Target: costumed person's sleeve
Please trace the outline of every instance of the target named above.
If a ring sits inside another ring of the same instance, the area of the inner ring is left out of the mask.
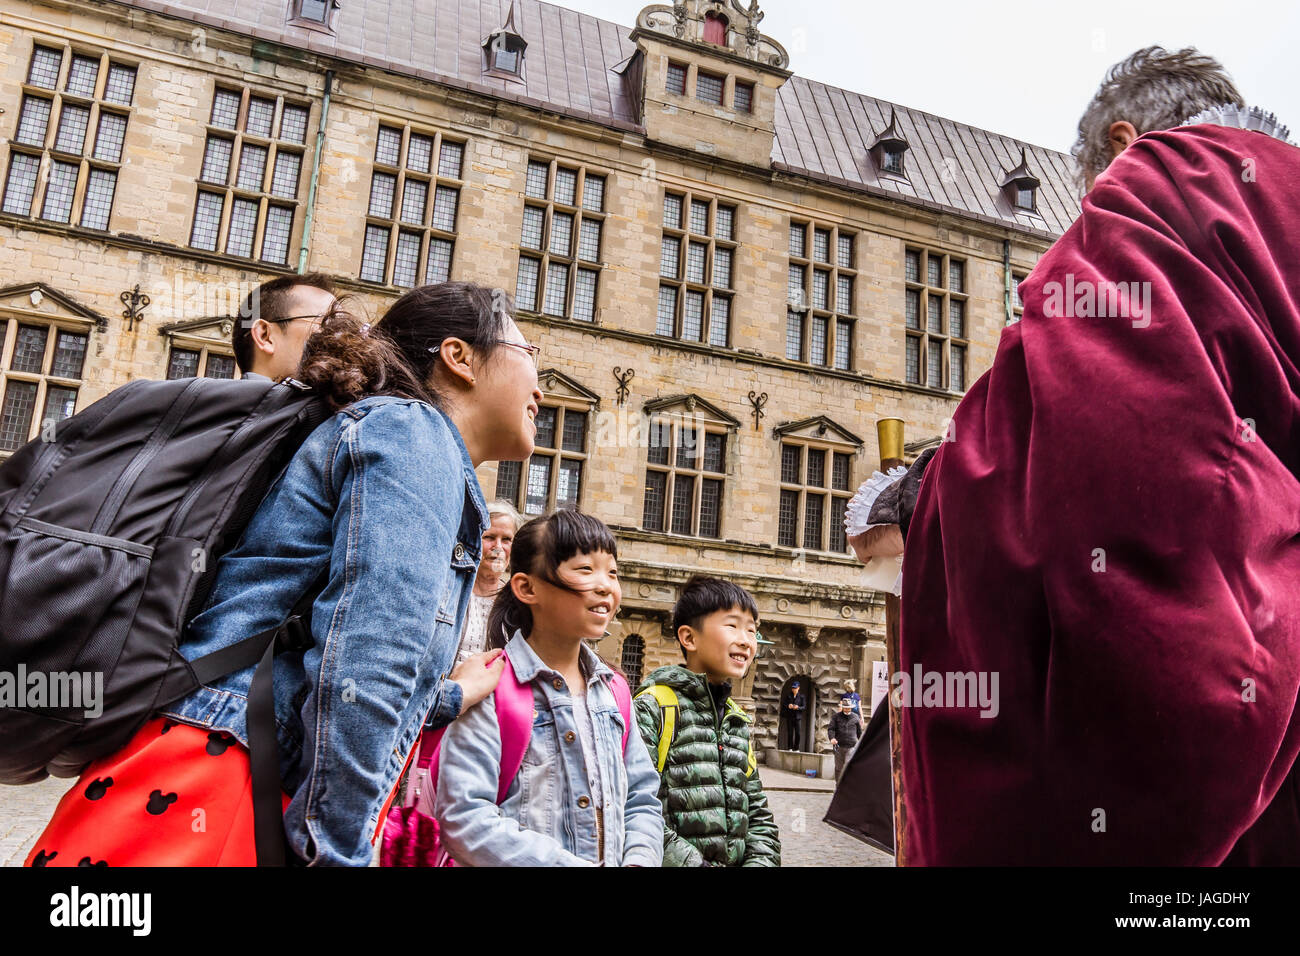
[[[772,812],[756,768],[745,784],[748,804],[748,829],[742,866],[763,867],[779,867],[781,850],[778,825]]]
[[[990,708],[904,708],[909,841],[919,862],[1217,864],[1269,803],[1295,761],[1300,739],[1294,713],[1300,685],[1300,485],[1296,481],[1300,407],[1300,274],[1297,269],[1300,152],[1257,134],[1205,126],[1142,136],[1098,180],[1081,217],[1021,286],[1025,319],[1004,332],[994,368],[967,394],[922,489],[904,557],[902,666],[1001,678]],[[1259,165],[1258,177],[1241,176],[1244,161]]]
[[[672,825],[667,799],[668,786],[666,772],[660,774],[658,793],[663,811],[663,836],[664,842],[662,867],[697,867],[705,865],[702,854],[693,846],[679,836]],[[657,767],[657,758],[661,727],[661,712],[657,701],[648,695],[634,698],[634,708],[637,727],[651,761]]]

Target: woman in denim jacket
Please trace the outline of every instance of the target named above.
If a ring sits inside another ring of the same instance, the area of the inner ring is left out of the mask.
[[[659,777],[639,733],[628,730],[609,683],[621,679],[584,642],[603,637],[621,602],[613,534],[600,520],[568,510],[526,523],[516,537],[511,551],[510,581],[494,603],[488,635],[498,647],[508,629],[514,634],[504,648],[516,679],[531,686],[535,712],[524,760],[501,805],[497,804],[502,746],[494,693],[466,713],[443,735],[434,810],[443,844],[459,864],[479,866],[660,866],[663,848],[663,817],[658,795]]]
[[[209,603],[191,623],[182,650],[191,660],[280,623],[309,590],[324,584],[311,608],[312,647],[276,656],[273,684],[289,850],[307,865],[368,865],[380,818],[427,716],[444,725],[495,687],[503,662],[485,668],[487,654],[464,663],[456,681],[448,679],[480,554],[487,513],[474,469],[483,460],[521,460],[531,455],[539,401],[534,347],[524,342],[505,294],[469,284],[450,283],[415,289],[398,300],[375,329],[336,311],[307,343],[299,378],[328,397],[339,412],[315,430],[272,486],[235,549],[221,559]],[[123,751],[89,768],[95,783],[70,791],[47,831],[58,843],[43,851],[118,865],[245,863],[253,860],[246,725],[251,668],[202,687],[147,724]]]

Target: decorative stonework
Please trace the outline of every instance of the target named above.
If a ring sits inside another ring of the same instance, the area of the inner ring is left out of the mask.
[[[761,33],[757,26],[764,17],[756,0],[744,6],[736,0],[726,3],[715,0],[679,0],[670,6],[659,4],[644,8],[636,19],[638,28],[693,43],[705,43],[705,23],[707,18],[720,18],[727,24],[724,48],[736,56],[782,70],[789,67],[789,55],[783,46],[774,39]]]

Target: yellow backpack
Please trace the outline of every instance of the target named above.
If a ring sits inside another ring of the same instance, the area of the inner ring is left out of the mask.
[[[655,684],[636,695],[638,699],[645,696],[653,697],[659,705],[661,716],[661,728],[657,751],[657,771],[662,774],[672,745],[675,741],[677,729],[677,716],[680,708],[678,698],[672,687],[664,684]],[[750,777],[756,769],[756,756],[751,738],[748,743],[748,752],[745,776]],[[738,716],[748,723],[750,719],[744,710],[729,697],[726,702],[727,713]]]

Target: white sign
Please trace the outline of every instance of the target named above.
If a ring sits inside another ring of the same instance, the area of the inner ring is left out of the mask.
[[[879,660],[873,662],[873,674],[871,694],[871,712],[874,713],[878,705],[887,697],[889,688],[888,671],[887,661]]]

